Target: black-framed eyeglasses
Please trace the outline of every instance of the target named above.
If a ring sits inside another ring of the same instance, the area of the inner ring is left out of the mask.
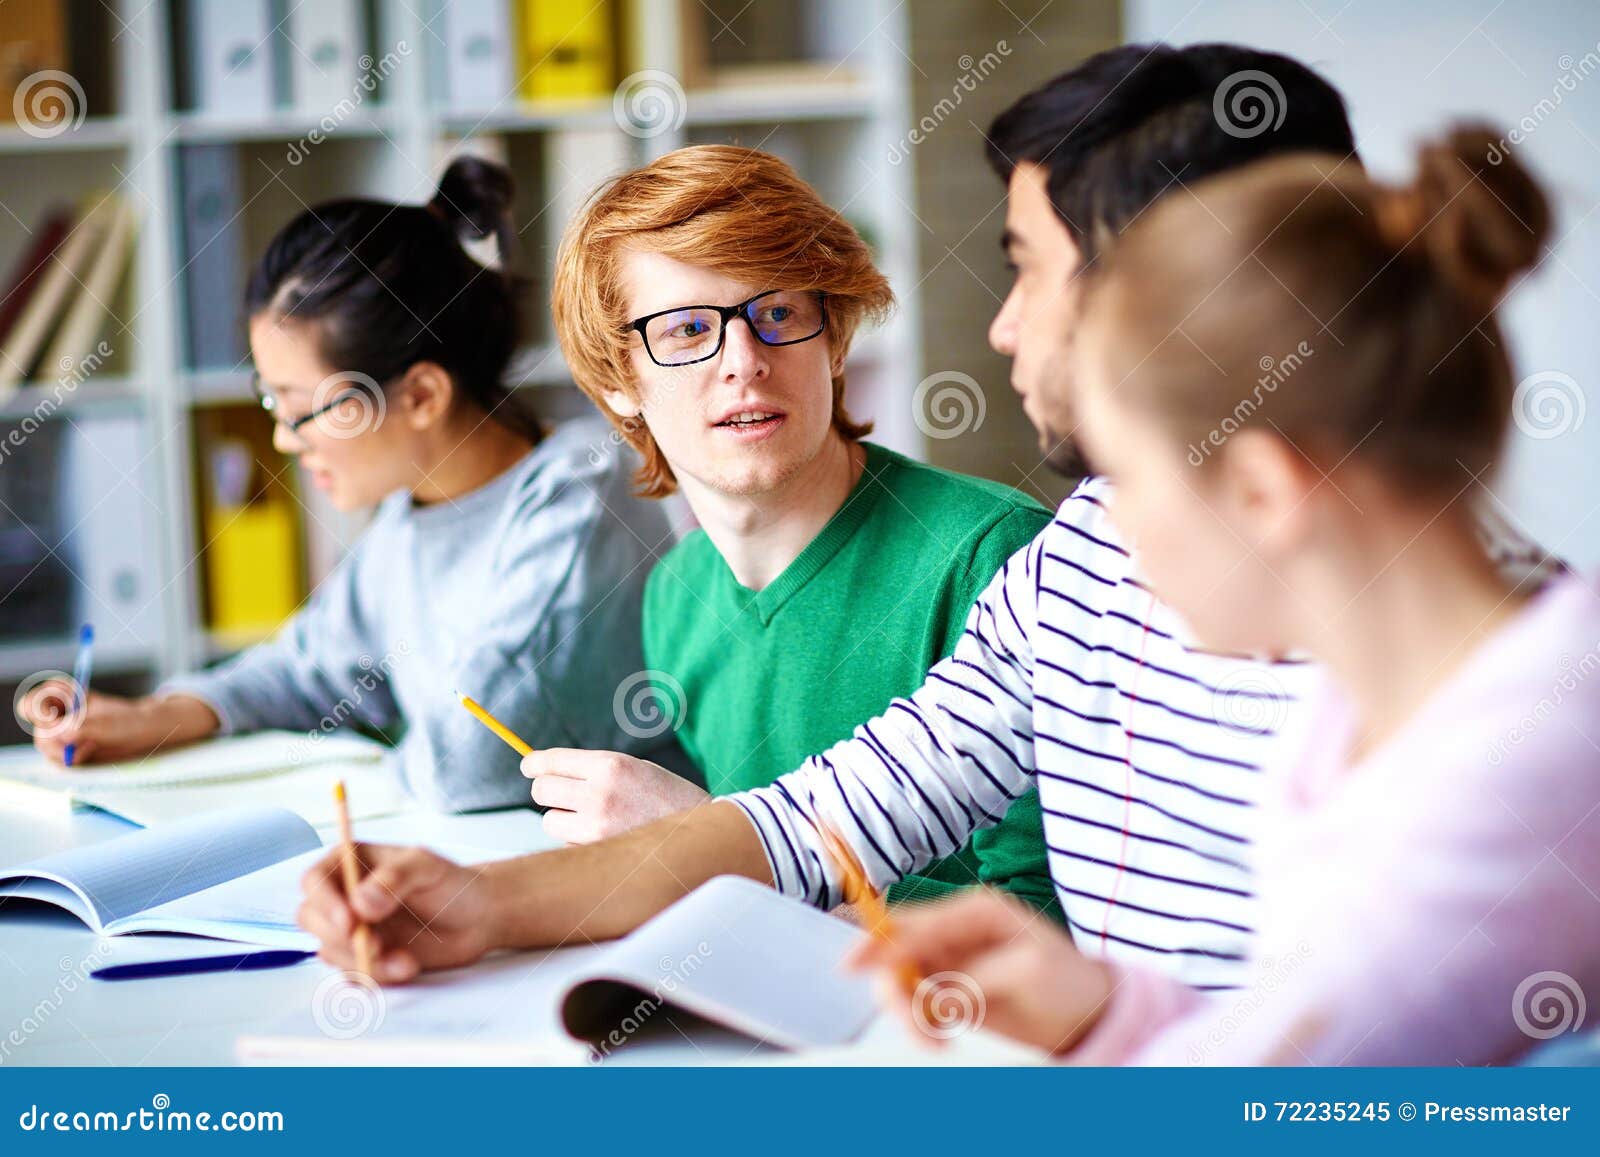
[[[680,306],[633,320],[628,328],[640,335],[653,362],[664,367],[678,367],[705,361],[717,355],[723,349],[728,323],[737,318],[743,318],[758,341],[767,346],[787,346],[810,340],[822,333],[827,323],[826,295],[818,291],[769,290],[737,304],[727,306],[705,305]]]
[[[279,410],[279,399],[265,388],[259,371],[253,371],[251,381],[253,391],[262,409],[279,425],[285,428],[290,434],[298,435],[301,429],[316,419],[334,410],[348,400],[361,397],[365,391],[356,386],[340,391],[325,404],[303,415],[291,418],[284,416]]]

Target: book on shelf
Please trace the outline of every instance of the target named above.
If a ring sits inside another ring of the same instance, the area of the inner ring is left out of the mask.
[[[60,322],[42,363],[42,371],[53,376],[80,379],[85,373],[85,366],[94,367],[87,359],[106,330],[113,300],[130,263],[137,232],[137,219],[133,202],[113,194],[107,196],[108,216],[103,236],[87,265],[76,293]]]
[[[132,206],[116,194],[104,192],[88,196],[68,231],[32,275],[30,289],[0,347],[0,403],[31,377],[58,379],[74,375],[105,330],[109,306],[128,267],[137,227]]]
[[[32,241],[14,263],[5,281],[0,300],[0,348],[15,325],[32,293],[37,289],[41,278],[50,266],[50,260],[70,231],[74,218],[73,212],[69,208],[59,207],[47,212],[42,222],[32,233]]]

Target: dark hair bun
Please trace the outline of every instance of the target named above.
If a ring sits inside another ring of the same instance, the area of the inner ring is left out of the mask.
[[[1419,150],[1416,177],[1410,187],[1392,191],[1380,203],[1380,224],[1397,247],[1419,239],[1436,265],[1462,293],[1487,310],[1499,301],[1513,279],[1536,264],[1549,239],[1552,218],[1549,203],[1537,183],[1509,152],[1502,137],[1485,124],[1465,124],[1452,129],[1444,138],[1428,142]]]
[[[437,190],[428,207],[459,235],[475,240],[497,235],[506,221],[514,198],[515,186],[511,173],[502,165],[475,156],[460,156],[452,162],[441,177]]]

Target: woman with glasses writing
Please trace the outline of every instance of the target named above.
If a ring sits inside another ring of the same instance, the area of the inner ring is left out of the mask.
[[[258,397],[275,424],[274,442],[341,511],[378,507],[366,535],[276,637],[218,668],[171,681],[149,697],[132,700],[91,694],[79,719],[41,730],[38,747],[57,761],[70,743],[80,765],[122,759],[220,733],[272,728],[324,731],[349,723],[397,742],[402,776],[413,795],[433,807],[460,811],[527,801],[514,754],[459,707],[451,690],[466,689],[534,745],[616,747],[672,764],[676,747],[666,729],[625,728],[612,707],[620,686],[641,669],[639,603],[650,561],[669,545],[670,529],[661,510],[630,495],[632,460],[595,418],[543,430],[502,382],[518,341],[518,281],[510,272],[512,181],[505,169],[475,158],[455,160],[425,207],[350,198],[308,209],[273,239],[250,277],[245,297]],[[463,242],[492,238],[498,246],[500,270],[478,263]],[[42,714],[54,696],[37,693],[28,709]]]

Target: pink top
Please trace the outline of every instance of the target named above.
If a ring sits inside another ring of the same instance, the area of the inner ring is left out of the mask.
[[[1263,922],[1244,989],[1201,995],[1153,972],[1125,968],[1106,1014],[1068,1059],[1083,1064],[1479,1065],[1509,1062],[1543,1040],[1600,1020],[1586,1015],[1588,1000],[1600,1002],[1600,599],[1582,577],[1565,574],[1478,648],[1392,739],[1352,768],[1343,761],[1354,735],[1350,708],[1331,688],[1323,690],[1315,745],[1266,806],[1259,859]]]

